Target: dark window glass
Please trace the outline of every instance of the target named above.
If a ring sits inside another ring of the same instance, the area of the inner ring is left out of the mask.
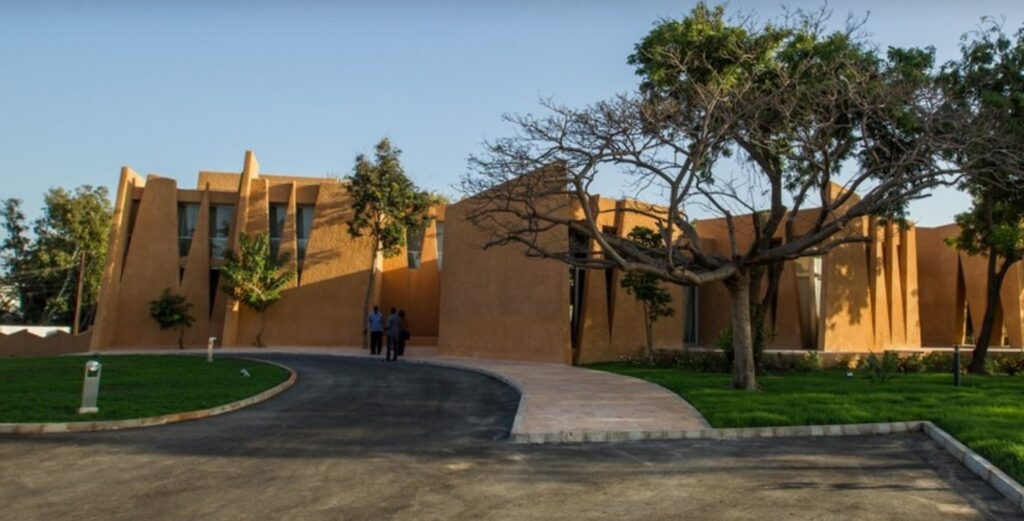
[[[187,256],[195,233],[196,224],[198,219],[199,208],[198,204],[183,203],[178,205],[178,233],[179,255],[183,257]]]
[[[301,262],[305,257],[312,226],[314,214],[314,206],[310,205],[302,205],[297,207],[296,222],[297,250],[297,258]]]
[[[210,250],[211,258],[218,259],[222,259],[226,250],[234,216],[234,205],[212,205],[210,208]]]
[[[287,206],[282,204],[270,205],[269,212],[269,232],[271,252],[275,256],[279,254],[283,234],[283,230],[287,212]]]

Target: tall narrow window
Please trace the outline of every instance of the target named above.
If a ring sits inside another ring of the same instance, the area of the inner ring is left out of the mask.
[[[422,228],[407,230],[406,242],[407,258],[407,264],[409,268],[414,269],[421,267],[422,257],[422,253],[424,234],[425,230]]]
[[[586,279],[586,269],[570,266],[569,271],[570,301],[569,305],[570,321],[571,345],[574,350],[579,349],[579,342],[584,290]],[[585,260],[588,256],[589,237],[570,228],[568,240],[569,252],[572,257],[579,260]]]
[[[212,205],[210,208],[210,254],[212,259],[222,259],[226,250],[234,216],[234,205]]]
[[[684,336],[683,338],[684,344],[694,345],[699,343],[698,318],[699,305],[698,292],[697,286],[683,286],[684,298],[684,321],[683,328]]]
[[[801,320],[801,342],[804,349],[817,349],[819,333],[818,325],[821,314],[821,304],[822,298],[821,291],[823,262],[821,256],[800,258],[795,261],[798,296]]]
[[[199,204],[183,203],[178,204],[178,232],[179,256],[184,257],[188,255],[191,243],[195,233],[195,229],[198,218],[199,208]]]
[[[302,205],[297,207],[296,221],[297,249],[297,257],[298,261],[302,261],[305,257],[312,226],[314,213],[314,206],[310,205]]]
[[[271,204],[269,210],[269,233],[271,253],[275,256],[279,255],[283,232],[284,225],[287,213],[287,205],[279,204]]]
[[[437,221],[435,225],[436,227],[436,244],[437,252],[436,250],[437,264],[438,270],[442,269],[443,254],[444,222]]]

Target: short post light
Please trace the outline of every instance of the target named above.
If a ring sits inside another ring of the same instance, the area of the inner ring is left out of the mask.
[[[97,402],[102,366],[99,361],[94,360],[90,360],[85,364],[81,405],[78,410],[78,414],[90,414],[98,412]]]
[[[953,367],[952,367],[954,379],[954,384],[957,388],[961,386],[961,354],[960,345],[956,344],[954,347],[953,362]]]
[[[213,352],[215,344],[217,340],[217,337],[212,336],[208,338],[207,353],[207,362],[213,362]]]

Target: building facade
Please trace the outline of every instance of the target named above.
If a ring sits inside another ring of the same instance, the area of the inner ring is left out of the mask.
[[[465,219],[473,198],[433,210],[435,219],[423,233],[408,237],[407,246],[397,257],[373,259],[367,237],[352,238],[347,227],[352,208],[344,180],[262,174],[253,153],[247,151],[241,172],[199,172],[197,188],[179,188],[174,180],[153,175],[143,178],[127,167],[121,171],[98,310],[89,341],[92,349],[166,347],[176,344],[176,333],[161,330],[149,316],[148,305],[165,287],[186,295],[197,322],[186,331],[185,344],[199,347],[215,336],[221,346],[250,346],[260,326],[260,316],[230,300],[221,289],[219,270],[226,250],[236,247],[241,234],[268,233],[274,251],[288,254],[296,277],[266,314],[265,342],[281,346],[353,346],[361,344],[363,307],[372,268],[377,273],[370,297],[384,309],[402,307],[409,313],[414,345],[436,345],[440,354],[565,363],[585,363],[612,360],[638,352],[645,340],[641,305],[621,288],[617,270],[576,270],[556,261],[529,258],[515,245],[482,249],[483,233]],[[945,346],[966,341],[984,312],[984,259],[964,256],[944,245],[944,237],[955,234],[955,227],[929,228],[901,227],[865,218],[851,223],[851,230],[871,238],[868,242],[845,244],[824,256],[785,263],[777,301],[771,308],[772,348],[851,352]],[[698,288],[670,286],[675,314],[655,323],[655,345],[664,348],[713,345],[729,321],[727,292],[721,283]],[[1024,333],[1021,268],[1017,265],[1004,286],[998,330],[1004,343],[1020,347]],[[630,210],[632,202],[594,197],[604,232],[624,235],[647,219]],[[696,225],[709,250],[728,247],[725,222],[705,219]],[[554,235],[549,239],[596,252],[597,244]]]

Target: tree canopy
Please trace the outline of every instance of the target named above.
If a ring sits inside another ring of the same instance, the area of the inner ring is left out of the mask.
[[[462,190],[475,196],[468,217],[489,235],[485,246],[521,244],[529,255],[551,258],[582,268],[610,268],[648,274],[664,282],[687,286],[724,282],[733,301],[734,386],[755,389],[752,329],[759,332],[777,291],[784,261],[826,254],[841,246],[872,241],[873,227],[851,225],[867,218],[902,218],[907,204],[935,187],[954,183],[965,167],[936,160],[960,113],[940,110],[942,95],[932,84],[932,49],[890,49],[882,54],[864,36],[856,19],[830,30],[828,11],[797,12],[777,23],[757,23],[748,18],[728,19],[723,8],[700,3],[684,18],[662,20],[636,46],[629,60],[641,79],[637,93],[621,95],[578,109],[544,100],[547,115],[509,115],[516,135],[487,142],[484,153],[472,157]],[[595,180],[616,177],[638,203],[619,209],[648,219],[662,238],[657,247],[643,247],[598,225],[600,211],[593,202]],[[579,258],[562,243],[542,240],[545,231],[569,228],[596,243],[600,254]],[[694,210],[723,224],[727,239],[711,248],[691,216]]]
[[[973,372],[983,372],[999,304],[1000,289],[1010,266],[1024,258],[1024,193],[1021,189],[1024,173],[1020,156],[1005,153],[1009,147],[1020,151],[1024,142],[1024,28],[1013,35],[1006,34],[998,24],[990,21],[983,29],[965,36],[961,48],[961,57],[946,64],[938,76],[939,84],[946,92],[949,109],[966,114],[965,122],[955,132],[983,137],[961,142],[943,151],[947,160],[973,170],[975,174],[965,179],[960,187],[971,196],[972,208],[955,216],[960,233],[948,239],[949,244],[968,254],[987,257],[987,303],[980,328],[976,327],[976,342],[971,367]]]
[[[83,317],[88,324],[97,301],[105,259],[112,209],[106,188],[85,185],[72,190],[53,188],[45,194],[42,214],[31,225],[31,236],[19,199],[5,199],[1,215],[5,237],[0,246],[0,260],[3,269],[0,283],[13,288],[18,300],[20,311],[8,319],[30,324],[71,324],[80,257],[83,253],[86,259],[82,295]]]

